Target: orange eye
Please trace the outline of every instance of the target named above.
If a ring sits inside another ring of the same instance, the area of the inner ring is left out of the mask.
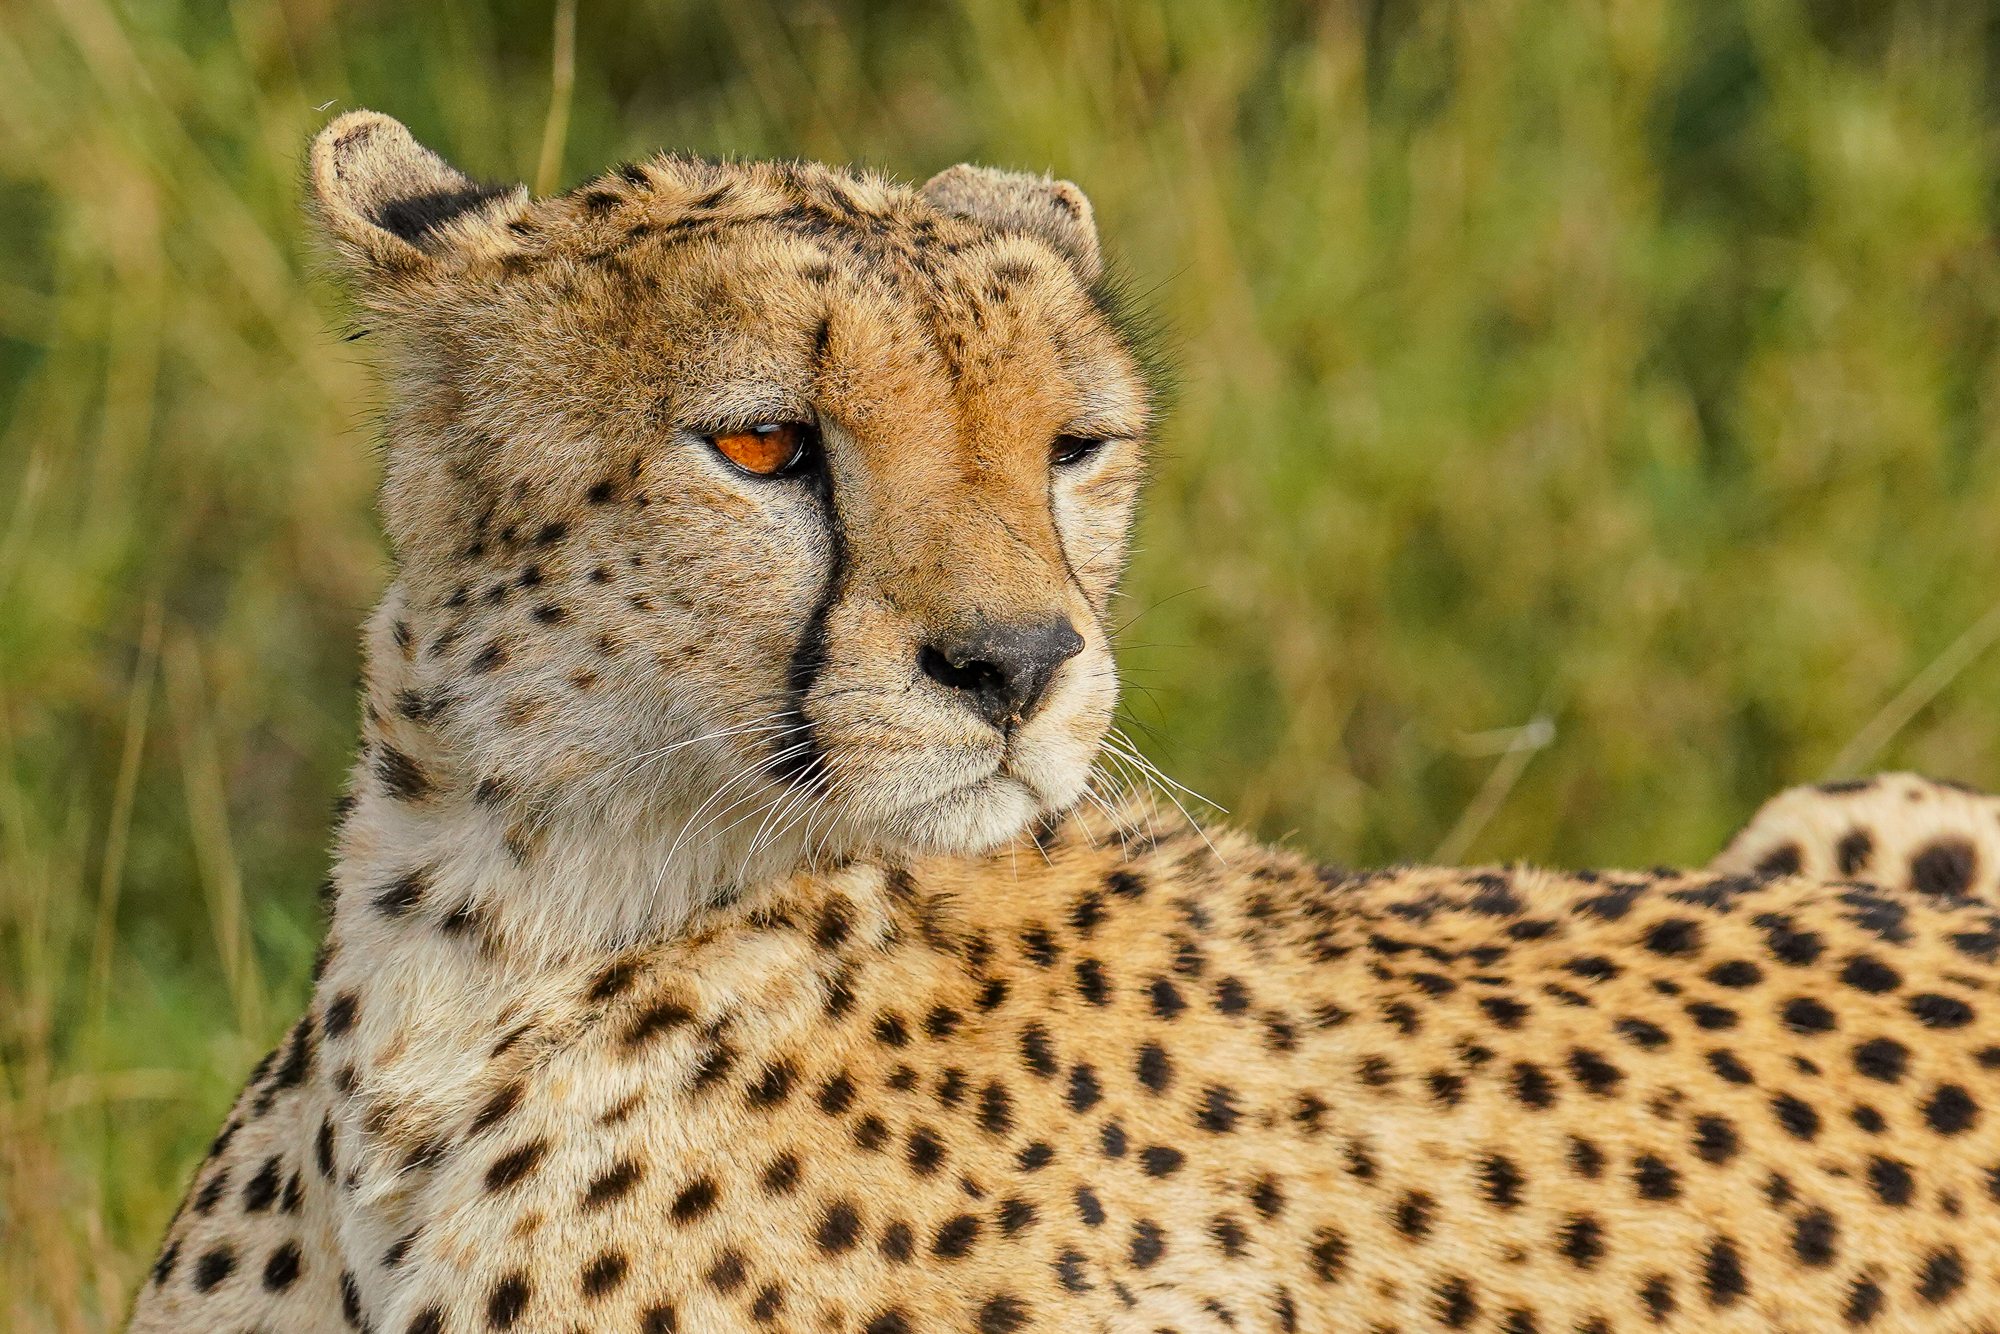
[[[757,476],[774,476],[798,462],[806,452],[811,429],[802,423],[776,423],[760,425],[747,430],[712,437],[712,443],[721,454],[742,469]]]

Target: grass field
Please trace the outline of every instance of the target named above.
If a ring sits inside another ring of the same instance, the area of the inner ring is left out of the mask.
[[[111,1328],[233,1086],[303,999],[331,804],[353,740],[354,626],[386,575],[372,515],[371,377],[300,232],[299,150],[336,109],[378,107],[479,175],[560,183],[654,147],[863,161],[915,179],[962,158],[1055,171],[1084,184],[1135,287],[1175,331],[1182,385],[1141,529],[1124,646],[1133,730],[1157,762],[1255,828],[1341,861],[1530,859],[1576,864],[1698,861],[1777,786],[1838,771],[1907,765],[1982,784],[2000,783],[2000,385],[2000,19],[1952,0],[1482,0],[785,3],[582,0],[567,125],[550,136],[553,21],[548,0],[340,5],[334,0],[0,0],[0,1322],[23,1333]]]

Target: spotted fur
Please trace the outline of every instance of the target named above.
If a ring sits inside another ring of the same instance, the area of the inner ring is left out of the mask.
[[[1079,803],[1114,687],[1101,646],[1147,415],[1135,356],[1104,312],[1088,208],[1070,185],[957,168],[921,193],[819,167],[649,161],[554,201],[477,187],[365,112],[333,122],[314,148],[316,206],[391,351],[387,511],[398,576],[370,628],[365,739],[339,844],[328,938],[309,1011],[253,1076],[197,1174],[136,1306],[135,1331],[608,1332],[1314,1331],[1979,1330],[2000,1325],[2000,915],[1974,898],[1784,876],[1425,869],[1349,874],[1136,804]],[[732,475],[706,444],[713,431],[811,415],[827,444],[813,472],[775,482]],[[1064,617],[1083,645],[994,709],[979,664],[999,632]],[[707,798],[736,784],[758,830],[691,837]],[[1067,438],[1105,439],[1069,473]]]
[[[1791,789],[1768,801],[1714,862],[1711,869],[1734,874],[1801,875],[1816,879],[1861,881],[1931,894],[1974,897],[2000,903],[2000,799],[1957,784],[1939,782],[1911,774],[1890,774]]]

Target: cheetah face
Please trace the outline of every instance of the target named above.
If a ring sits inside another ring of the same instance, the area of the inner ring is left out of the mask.
[[[384,513],[401,572],[371,649],[400,748],[427,757],[427,781],[657,825],[682,851],[757,874],[826,853],[984,850],[1081,797],[1118,694],[1106,611],[1122,567],[1151,409],[1134,351],[1106,312],[1089,203],[1068,183],[955,167],[918,191],[818,166],[653,159],[556,199],[475,186],[382,116],[355,112],[321,134],[311,164],[317,214],[386,350],[390,405]]]

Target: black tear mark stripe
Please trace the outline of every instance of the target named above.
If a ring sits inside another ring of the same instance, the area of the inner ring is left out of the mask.
[[[819,506],[829,540],[828,568],[816,603],[787,668],[787,703],[781,718],[785,725],[770,741],[773,753],[767,772],[775,782],[790,783],[801,781],[818,763],[822,754],[814,722],[803,712],[805,699],[828,662],[828,619],[844,588],[847,563],[847,544],[834,496],[830,462],[823,445],[818,466],[811,475],[811,490]]]

